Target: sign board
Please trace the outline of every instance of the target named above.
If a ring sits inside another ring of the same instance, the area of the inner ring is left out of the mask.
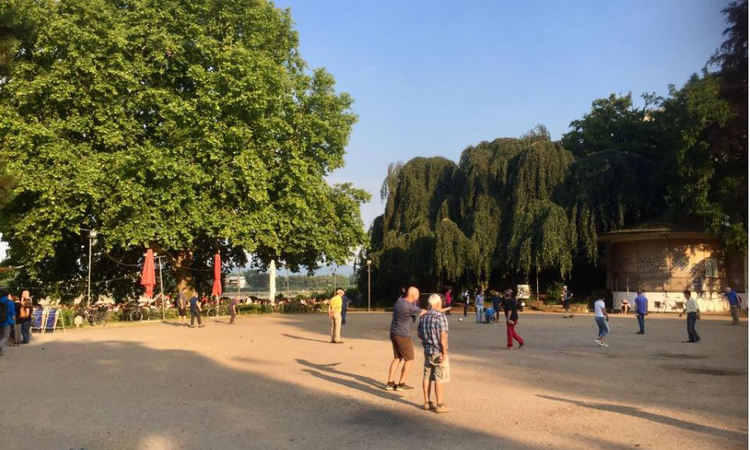
[[[519,299],[529,299],[530,297],[530,286],[527,284],[520,284],[518,285],[517,286],[517,293],[516,298]]]

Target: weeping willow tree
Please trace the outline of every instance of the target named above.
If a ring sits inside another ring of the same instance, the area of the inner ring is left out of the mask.
[[[562,278],[571,272],[575,256],[583,255],[593,262],[597,256],[596,238],[598,232],[614,230],[642,220],[663,207],[663,197],[650,176],[654,163],[633,152],[601,151],[578,160],[559,143],[550,141],[548,132],[541,125],[518,139],[503,138],[469,147],[463,151],[458,166],[443,158],[419,158],[390,167],[381,193],[387,201],[384,214],[376,219],[370,231],[370,245],[364,256],[373,260],[373,286],[376,292],[392,292],[408,284],[416,284],[427,290],[441,289],[444,285],[457,284],[486,286],[494,279],[517,275],[525,277],[535,271],[556,271]]]

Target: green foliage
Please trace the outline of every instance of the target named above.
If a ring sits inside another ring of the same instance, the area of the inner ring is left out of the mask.
[[[553,281],[547,289],[547,294],[544,300],[545,305],[556,305],[561,303],[561,298],[564,286],[561,282],[557,281]]]
[[[721,77],[704,72],[702,76],[695,75],[680,89],[671,86],[669,98],[665,99],[658,119],[670,139],[665,144],[670,150],[668,164],[668,201],[671,209],[702,219],[708,231],[719,235],[725,246],[745,250],[747,245],[747,141],[740,143],[727,142],[731,132],[733,114],[729,103],[720,96]]]
[[[650,116],[649,107],[654,100],[651,96],[643,96],[647,101],[643,108],[635,108],[633,104],[632,95],[629,93],[622,96],[611,94],[608,98],[598,99],[593,102],[591,112],[585,114],[583,118],[570,123],[571,131],[563,135],[560,141],[564,148],[572,152],[576,157],[581,158],[605,150],[615,150],[639,154],[651,157],[660,150],[654,141],[655,128]]]
[[[569,206],[578,242],[577,245],[585,249],[592,262],[596,256],[596,246],[597,232],[609,232],[643,221],[664,210],[665,187],[661,176],[650,176],[661,171],[656,163],[637,154],[615,150],[604,150],[574,162],[570,167],[564,187],[556,195],[558,203]]]
[[[94,228],[102,232],[99,250],[136,265],[145,246],[167,255],[181,284],[202,273],[185,267],[204,269],[217,249],[227,264],[245,264],[245,250],[255,255],[262,264],[278,258],[294,269],[301,266],[313,269],[321,263],[344,263],[365,237],[358,206],[370,196],[348,184],[329,186],[324,176],[343,165],[344,150],[356,116],[350,112],[351,97],[335,92],[333,77],[322,69],[309,71],[297,51],[298,37],[288,13],[263,0],[139,0],[125,3],[112,0],[43,0],[23,3],[19,20],[33,30],[11,53],[10,82],[0,83],[0,161],[5,162],[4,173],[13,175],[12,199],[0,211],[0,232],[9,243],[12,262],[26,265],[28,278],[54,280],[81,279],[81,228]]]
[[[520,139],[500,139],[464,149],[458,168],[442,158],[417,158],[405,164],[398,173],[397,179],[389,181],[389,195],[385,214],[376,220],[370,233],[371,246],[361,259],[371,258],[373,262],[373,284],[379,292],[394,292],[399,287],[414,283],[431,291],[453,284],[487,285],[494,273],[504,274],[529,273],[535,268],[541,270],[552,268],[564,275],[570,271],[577,242],[575,223],[568,214],[566,204],[557,204],[552,200],[564,186],[574,157],[559,145],[549,141],[547,132],[540,126]],[[360,271],[360,289],[366,288],[366,271]]]

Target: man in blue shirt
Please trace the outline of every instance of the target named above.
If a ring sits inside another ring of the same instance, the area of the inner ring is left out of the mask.
[[[194,328],[194,322],[197,318],[199,328],[205,327],[204,326],[201,321],[201,315],[202,309],[200,301],[196,291],[191,298],[189,302],[190,306],[191,319],[189,328]]]
[[[9,293],[5,290],[0,290],[0,355],[1,357],[3,348],[10,336],[10,332],[15,323],[15,315],[16,315],[14,303],[9,298]]]
[[[648,300],[641,291],[638,291],[634,302],[636,306],[636,313],[640,329],[640,331],[636,334],[645,334],[645,317],[648,313]]]
[[[731,287],[727,286],[723,295],[729,303],[732,319],[732,325],[739,325],[739,309],[738,298],[736,292],[731,289]]]

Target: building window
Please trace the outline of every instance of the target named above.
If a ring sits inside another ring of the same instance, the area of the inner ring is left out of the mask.
[[[717,260],[715,259],[706,259],[705,262],[706,274],[706,278],[716,278],[718,275],[718,271]]]

